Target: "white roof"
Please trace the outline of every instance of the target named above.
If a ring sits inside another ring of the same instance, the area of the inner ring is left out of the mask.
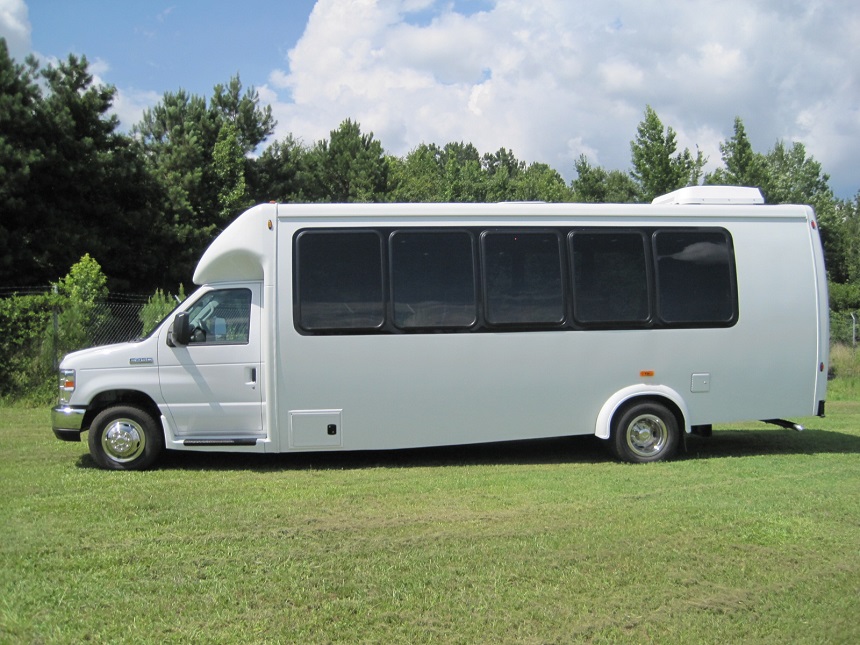
[[[678,205],[687,204],[764,204],[764,198],[758,188],[729,186],[692,186],[680,189],[658,197],[652,200],[652,204],[674,204]]]

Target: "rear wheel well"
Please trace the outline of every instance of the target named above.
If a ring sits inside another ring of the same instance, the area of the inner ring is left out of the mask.
[[[647,395],[643,396],[636,396],[626,400],[618,406],[613,415],[610,423],[610,427],[614,427],[620,417],[626,410],[635,405],[642,403],[656,403],[664,406],[670,410],[674,416],[681,433],[685,435],[686,422],[683,414],[677,404],[670,399],[665,397],[654,395]]]
[[[617,458],[630,463],[646,463],[671,459],[677,451],[679,443],[684,441],[684,432],[683,417],[677,405],[664,397],[644,395],[632,398],[621,404],[612,416],[610,434],[607,445]]]
[[[133,390],[115,390],[100,393],[94,397],[88,407],[83,419],[82,428],[89,429],[96,416],[105,409],[118,405],[131,405],[139,407],[151,415],[156,422],[160,419],[161,413],[157,405],[151,397],[139,391]]]

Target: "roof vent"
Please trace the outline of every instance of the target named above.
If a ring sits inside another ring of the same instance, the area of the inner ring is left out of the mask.
[[[744,205],[764,204],[764,199],[759,188],[728,186],[692,186],[677,190],[653,199],[652,204],[659,204],[664,205],[668,204],[679,205],[704,204],[721,204]]]

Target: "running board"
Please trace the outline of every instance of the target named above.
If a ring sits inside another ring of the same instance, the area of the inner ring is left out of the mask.
[[[793,422],[781,419],[766,419],[768,420],[763,420],[763,422],[775,425],[783,428],[790,429],[800,432],[804,431],[804,427],[802,425],[794,423]]]
[[[243,438],[241,439],[187,439],[183,441],[183,446],[255,446],[258,440],[255,438]]]

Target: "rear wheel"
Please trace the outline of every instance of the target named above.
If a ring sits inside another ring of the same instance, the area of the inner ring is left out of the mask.
[[[633,463],[641,463],[661,461],[671,458],[677,450],[679,439],[678,421],[673,413],[665,405],[650,401],[631,404],[621,410],[614,419],[611,438],[612,451],[622,460]]]
[[[150,467],[154,463],[164,447],[164,438],[156,422],[148,412],[136,406],[115,406],[104,410],[96,416],[88,432],[88,442],[91,455],[98,465],[107,469],[130,470],[142,470]]]

